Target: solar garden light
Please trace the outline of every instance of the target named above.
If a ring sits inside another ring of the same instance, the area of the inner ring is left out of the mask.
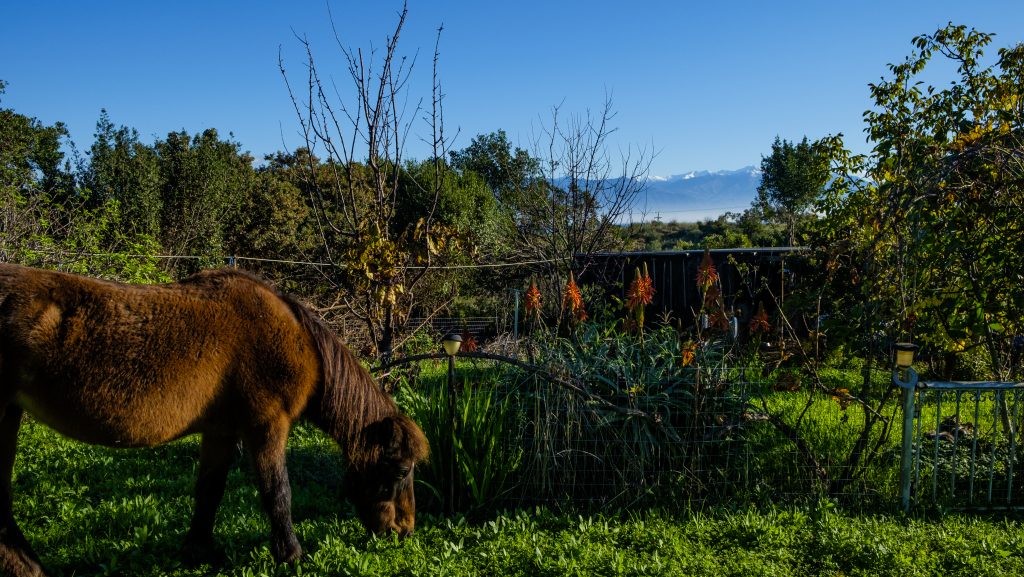
[[[895,352],[895,365],[900,370],[904,370],[910,368],[914,361],[915,353],[918,348],[917,345],[910,343],[896,343],[892,346]]]
[[[442,345],[445,352],[449,357],[454,357],[460,350],[463,340],[460,334],[454,333],[450,333],[443,338]]]

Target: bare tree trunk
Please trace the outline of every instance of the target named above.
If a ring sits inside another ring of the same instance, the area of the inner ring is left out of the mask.
[[[630,148],[615,158],[609,150],[609,139],[615,131],[610,125],[615,116],[610,95],[606,97],[599,112],[572,116],[566,121],[560,117],[560,105],[553,108],[550,122],[534,142],[535,156],[543,159],[544,172],[540,184],[531,188],[533,198],[525,203],[525,213],[519,217],[527,224],[518,228],[527,231],[519,237],[522,253],[539,262],[541,277],[551,279],[555,295],[572,272],[579,276],[592,265],[595,252],[622,250],[626,240],[619,227],[631,213],[639,193],[644,189],[652,157],[646,150]],[[530,214],[531,207],[544,208],[542,213]],[[559,310],[559,319],[564,311]]]
[[[298,38],[306,53],[308,75],[304,94],[293,90],[282,58],[278,58],[280,71],[286,83],[303,133],[305,154],[302,179],[306,185],[325,259],[333,265],[324,271],[323,278],[341,297],[350,313],[364,325],[378,355],[386,359],[415,302],[415,288],[434,266],[430,243],[448,147],[443,128],[443,97],[438,67],[440,28],[434,54],[432,107],[425,117],[432,130],[434,173],[432,182],[420,183],[405,171],[405,143],[412,123],[422,111],[418,101],[411,115],[407,115],[408,83],[416,60],[397,55],[397,45],[409,11],[404,4],[394,31],[388,36],[383,54],[344,47],[335,28],[335,39],[346,60],[347,71],[355,93],[354,103],[342,100],[336,86],[325,87],[318,70],[310,41],[303,37]],[[404,181],[432,195],[432,206],[412,231],[396,225],[396,208]]]

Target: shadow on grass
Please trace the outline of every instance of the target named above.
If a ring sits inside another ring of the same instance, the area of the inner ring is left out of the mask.
[[[193,437],[148,449],[115,449],[86,445],[63,437],[29,418],[21,430],[13,485],[16,519],[53,575],[161,574],[176,569],[207,574],[211,567],[187,569],[181,559],[181,545],[193,510],[193,490],[198,467],[199,437]],[[349,505],[343,503],[342,488],[344,466],[340,451],[333,442],[302,423],[290,437],[287,460],[293,493],[293,516],[307,551],[317,549],[309,539],[336,532],[338,524],[358,524]],[[239,447],[229,476],[224,497],[218,512],[215,536],[230,564],[246,562],[256,556],[268,556],[269,523],[259,501],[248,459]]]

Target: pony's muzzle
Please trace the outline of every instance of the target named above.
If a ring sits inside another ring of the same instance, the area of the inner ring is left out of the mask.
[[[412,525],[404,526],[396,522],[391,524],[384,530],[383,534],[386,536],[396,535],[400,539],[404,539],[411,536],[414,532],[414,528]]]

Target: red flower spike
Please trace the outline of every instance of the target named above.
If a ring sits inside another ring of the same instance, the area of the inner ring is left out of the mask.
[[[711,313],[710,323],[711,327],[721,330],[727,330],[729,327],[729,319],[725,312],[719,309]]]
[[[717,282],[719,278],[716,268],[710,254],[709,250],[705,249],[703,258],[697,272],[697,286],[706,290]]]
[[[563,296],[562,304],[563,308],[568,310],[573,320],[578,323],[584,321],[587,317],[581,291],[575,281],[573,273],[570,273],[570,279],[566,286]]]
[[[645,262],[643,275],[637,267],[635,277],[626,294],[627,298],[627,308],[632,311],[641,305],[647,305],[652,302],[655,291],[652,280],[647,271],[647,267]]]
[[[763,301],[759,303],[758,310],[752,318],[749,325],[750,333],[753,334],[762,333],[766,334],[769,333],[771,328],[769,323],[768,316],[765,310]]]
[[[528,314],[533,314],[539,317],[541,309],[542,299],[541,294],[534,281],[531,281],[531,284],[525,295],[525,307]]]
[[[460,351],[469,353],[476,352],[479,348],[478,342],[473,334],[469,332],[468,328],[464,328],[461,335],[463,340]]]

